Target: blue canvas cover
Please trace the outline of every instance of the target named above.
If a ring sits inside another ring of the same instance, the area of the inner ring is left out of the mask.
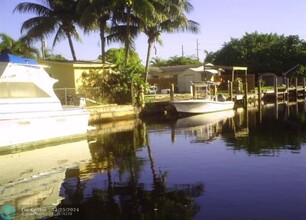
[[[0,53],[0,62],[9,62],[13,63],[28,64],[38,64],[38,62],[34,59],[29,58],[25,58],[21,57],[6,53],[2,53],[1,55]]]

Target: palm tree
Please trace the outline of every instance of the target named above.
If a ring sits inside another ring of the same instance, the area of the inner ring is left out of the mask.
[[[188,0],[183,0],[179,1],[175,0],[168,1],[159,1],[155,3],[156,14],[149,19],[146,17],[143,18],[141,23],[143,30],[143,32],[147,35],[148,39],[148,45],[146,61],[144,82],[147,82],[148,71],[149,67],[151,50],[154,42],[161,43],[160,35],[164,32],[168,33],[172,33],[176,31],[189,31],[193,33],[199,33],[199,25],[197,22],[187,19],[185,13],[189,13],[193,8],[193,7]]]
[[[72,37],[80,41],[80,37],[76,30],[75,26],[77,21],[76,7],[77,1],[73,0],[58,1],[56,0],[41,0],[42,4],[27,2],[21,3],[16,6],[13,12],[17,11],[21,13],[28,13],[30,12],[38,15],[23,22],[21,29],[21,33],[26,31],[26,40],[29,42],[36,40],[40,41],[49,36],[55,32],[55,36],[53,42],[53,47],[60,41],[66,38],[68,39],[69,44],[72,54],[73,60],[77,60],[74,48],[73,46]]]
[[[112,25],[110,29],[110,33],[107,39],[111,42],[120,42],[124,43],[125,53],[125,59],[124,64],[127,64],[128,59],[129,55],[129,51],[135,49],[135,44],[134,40],[135,36],[139,33],[138,24],[136,20],[135,22],[135,18],[131,13],[131,5],[132,1],[121,0],[123,1],[119,1],[119,3],[113,12],[114,12],[112,21]]]
[[[115,8],[113,12],[112,25],[110,30],[110,34],[107,39],[114,42],[120,42],[124,43],[125,51],[125,64],[127,64],[129,57],[129,51],[135,50],[135,38],[140,34],[142,30],[140,25],[142,18],[146,18],[150,19],[150,17],[156,16],[154,4],[157,0],[117,0],[118,3]]]
[[[0,52],[11,53],[11,54],[18,55],[26,57],[30,57],[34,58],[39,56],[39,52],[37,49],[30,46],[25,43],[23,38],[18,39],[17,41],[13,39],[8,35],[4,33],[0,33],[0,40],[1,38],[0,45]]]
[[[100,34],[101,48],[102,62],[105,63],[105,55],[106,35],[109,31],[109,27],[108,22],[110,21],[114,8],[117,4],[117,2],[115,1],[103,0],[80,0],[78,4],[78,10],[81,15],[80,19],[80,23],[81,25],[84,29],[85,33],[90,31],[99,30]]]

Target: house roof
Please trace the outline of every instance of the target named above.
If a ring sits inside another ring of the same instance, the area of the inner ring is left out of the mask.
[[[102,61],[98,59],[96,60],[75,60],[77,61],[71,60],[50,60],[46,59],[44,60],[40,60],[44,62],[49,62],[64,63],[70,63],[77,64],[75,63],[81,64],[85,64],[83,63],[87,64],[89,63],[92,64],[102,64]],[[112,64],[108,62],[107,62],[104,64]]]
[[[74,67],[81,68],[88,68],[86,67],[94,68],[100,68],[104,66],[104,67],[108,68],[114,65],[109,63],[104,64],[101,62],[83,61],[56,61],[42,60],[38,62],[49,65],[54,64],[70,65]]]
[[[150,72],[152,73],[156,72],[154,73],[159,73],[168,72],[166,73],[175,72],[182,72],[188,69],[193,68],[197,68],[203,66],[203,64],[192,64],[190,65],[182,65],[172,66],[156,67],[150,67]]]
[[[215,66],[211,64],[205,64],[205,70],[203,64],[191,64],[189,65],[182,65],[174,66],[156,67],[151,67],[150,69],[150,73],[174,73],[181,72],[181,73],[187,70],[189,70],[197,72],[209,72],[213,74],[218,74],[220,68]]]

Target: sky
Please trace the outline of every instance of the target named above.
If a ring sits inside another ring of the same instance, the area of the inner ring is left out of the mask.
[[[215,52],[223,47],[224,43],[228,42],[233,38],[241,38],[247,33],[252,33],[256,31],[264,34],[275,33],[281,35],[297,35],[302,39],[306,40],[306,0],[189,0],[195,9],[186,16],[190,19],[200,24],[200,34],[182,33],[162,34],[161,38],[163,42],[163,45],[156,44],[151,56],[166,59],[173,56],[198,56],[201,61],[205,59],[205,51]],[[21,14],[13,11],[17,4],[23,2],[40,2],[35,0],[0,0],[0,33],[4,33],[16,40],[21,36],[20,29],[22,24],[25,20],[34,16],[33,14]],[[99,33],[95,32],[84,35],[80,29],[79,33],[82,39],[82,43],[74,41],[74,43],[77,59],[82,60],[93,60],[97,59],[100,53]],[[71,60],[72,58],[67,39],[63,41],[52,48],[53,36],[51,36],[46,40],[47,44],[47,49],[52,50],[54,54],[61,54],[66,58]],[[147,40],[146,36],[142,34],[136,40],[136,50],[144,64],[147,50]],[[119,44],[111,44],[105,49],[116,48],[123,46]],[[40,48],[40,44],[35,45],[35,47]]]

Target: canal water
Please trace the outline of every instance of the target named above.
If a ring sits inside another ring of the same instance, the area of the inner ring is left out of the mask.
[[[133,120],[97,125],[97,130],[90,132],[88,139],[65,143],[59,145],[8,153],[0,155],[1,172],[0,170],[0,213],[12,211],[16,219],[127,219],[131,220],[146,219],[195,219],[220,220],[227,219],[238,220],[247,219],[277,220],[306,219],[306,106],[304,102],[298,103],[284,103],[264,105],[260,110],[256,108],[242,109],[175,119],[167,118],[151,119],[147,121]]]

